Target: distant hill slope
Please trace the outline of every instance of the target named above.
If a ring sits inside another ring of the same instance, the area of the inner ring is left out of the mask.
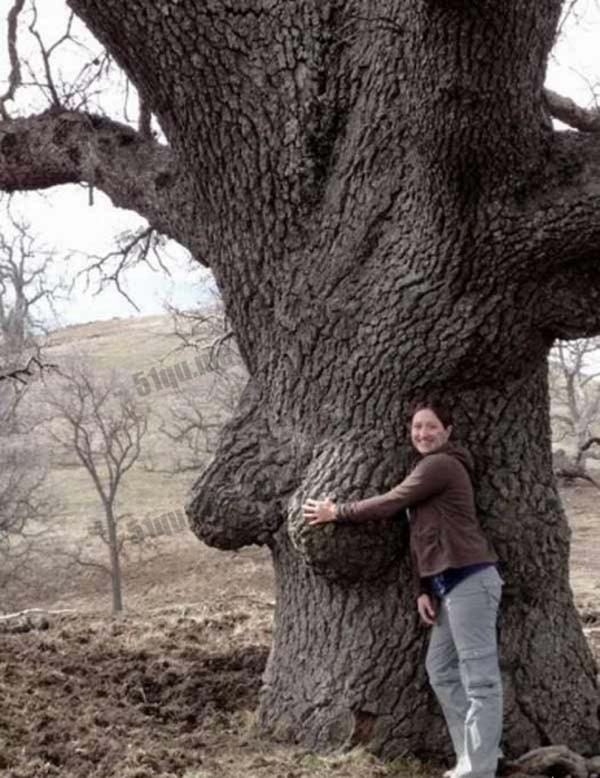
[[[157,364],[178,346],[180,340],[174,335],[171,317],[166,315],[120,318],[69,326],[51,333],[48,338],[49,353],[57,362],[62,357],[75,349],[85,352],[100,369],[142,370]],[[182,356],[173,357],[173,362],[179,361]]]

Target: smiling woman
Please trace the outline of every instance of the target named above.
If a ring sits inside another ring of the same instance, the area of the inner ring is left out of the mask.
[[[429,678],[443,711],[454,748],[456,763],[451,778],[493,778],[496,773],[502,727],[502,687],[498,659],[496,626],[502,583],[497,568],[497,557],[483,533],[476,514],[471,479],[472,459],[465,449],[449,444],[452,427],[450,413],[439,403],[424,403],[417,406],[411,421],[411,441],[422,458],[409,475],[387,493],[364,500],[337,505],[329,499],[323,501],[307,500],[303,510],[305,519],[311,526],[337,521],[355,522],[391,518],[410,507],[411,552],[414,590],[418,612],[423,622],[432,627],[426,663]]]

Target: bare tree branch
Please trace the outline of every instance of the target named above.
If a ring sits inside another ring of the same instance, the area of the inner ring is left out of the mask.
[[[555,42],[560,38],[562,34],[566,24],[571,17],[575,15],[575,9],[579,0],[570,0],[565,5],[562,12],[560,21],[556,31],[555,38]]]
[[[21,368],[16,368],[0,374],[0,381],[13,380],[23,384],[28,383],[24,380],[24,376],[29,378],[39,374],[40,371],[46,370],[57,369],[57,364],[42,362],[36,355],[30,358],[25,366]],[[33,369],[34,366],[38,368],[37,371]]]
[[[592,484],[594,486],[600,490],[600,483],[586,472],[586,471],[582,465],[566,459],[560,458],[559,462],[555,463],[554,472],[557,477],[567,482],[572,482],[576,480],[582,480]]]
[[[137,310],[140,309],[123,288],[122,280],[128,270],[141,263],[146,263],[151,269],[156,270],[151,261],[155,261],[159,269],[169,276],[170,272],[163,260],[160,250],[164,246],[165,238],[152,227],[140,228],[137,232],[127,232],[117,237],[118,248],[102,256],[90,255],[90,259],[94,261],[80,272],[77,276],[85,276],[89,285],[93,274],[98,273],[99,281],[96,294],[100,293],[108,283],[113,283],[121,295]]]
[[[592,437],[584,444],[583,444],[580,450],[581,452],[582,453],[586,451],[594,445],[600,446],[600,437]]]
[[[550,115],[567,125],[582,132],[591,133],[595,134],[600,132],[600,110],[596,107],[590,109],[586,109],[579,106],[570,98],[562,96],[551,90],[545,89],[544,94]]]
[[[16,0],[8,15],[7,45],[11,67],[8,82],[8,88],[4,95],[0,96],[0,113],[5,121],[11,118],[6,109],[5,103],[14,99],[17,90],[21,84],[21,71],[17,43],[18,18],[25,4],[25,0]]]
[[[557,37],[560,35],[564,26],[573,13],[576,6],[579,0],[570,0],[566,7],[563,11],[559,25],[557,29]]]
[[[578,461],[579,462],[585,452],[589,450],[593,446],[600,446],[600,437],[593,437],[588,440],[579,448]]]

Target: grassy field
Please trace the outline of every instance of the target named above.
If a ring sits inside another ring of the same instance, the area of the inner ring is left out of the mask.
[[[187,528],[132,547],[124,561],[124,615],[110,617],[110,580],[99,569],[66,566],[54,552],[81,546],[89,559],[102,560],[105,550],[100,541],[89,534],[89,526],[101,516],[101,508],[88,476],[72,463],[58,461],[51,470],[52,489],[61,504],[27,589],[19,591],[13,607],[40,607],[68,612],[50,617],[49,629],[18,634],[0,634],[0,775],[4,778],[305,778],[430,778],[441,775],[443,765],[424,764],[407,757],[384,763],[361,750],[324,757],[298,747],[261,738],[255,718],[260,678],[268,653],[274,604],[273,577],[268,552],[255,547],[238,552],[220,552],[201,545]],[[129,374],[193,357],[167,354],[176,345],[164,316],[74,326],[53,335],[51,353],[56,360],[75,349],[83,351],[102,369],[115,368]],[[600,657],[600,635],[596,616],[600,613],[600,531],[597,489],[585,483],[562,490],[573,534],[571,581],[593,651]],[[149,472],[147,456],[125,484],[119,509],[140,519],[179,508],[194,476]],[[152,423],[150,439],[163,466],[174,457]],[[168,406],[170,393],[158,390],[149,396],[156,410]],[[207,376],[197,378],[199,392]]]

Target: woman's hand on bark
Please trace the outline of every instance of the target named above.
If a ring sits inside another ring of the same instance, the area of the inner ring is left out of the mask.
[[[321,501],[309,499],[303,504],[303,512],[304,520],[310,525],[320,524],[335,521],[336,517],[336,507],[334,502],[328,497]]]
[[[436,618],[436,613],[434,605],[430,596],[424,593],[419,596],[417,600],[417,606],[419,614],[422,620],[426,625],[430,626],[434,625]]]

